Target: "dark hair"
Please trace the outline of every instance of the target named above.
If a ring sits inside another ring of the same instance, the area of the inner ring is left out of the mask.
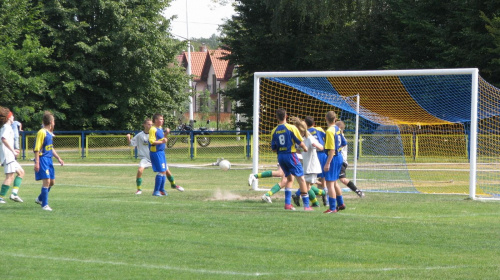
[[[308,127],[312,127],[314,124],[314,118],[311,116],[306,116],[304,122],[305,120],[305,122]]]
[[[153,116],[153,122],[158,119],[160,118],[158,117],[162,117],[164,116],[160,113],[155,113]]]
[[[279,121],[281,121],[285,120],[286,116],[286,110],[282,108],[276,110],[276,116]]]
[[[151,119],[150,118],[146,118],[143,123],[144,124],[149,121],[151,121]]]

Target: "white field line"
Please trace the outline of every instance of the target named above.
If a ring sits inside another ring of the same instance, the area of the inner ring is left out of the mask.
[[[294,275],[299,274],[326,274],[344,272],[357,272],[361,273],[372,272],[397,271],[422,270],[452,270],[470,267],[465,265],[441,266],[433,266],[397,267],[375,268],[338,268],[315,270],[300,271],[292,270],[283,273],[263,272],[251,272],[229,271],[198,269],[165,265],[158,265],[144,264],[130,263],[115,261],[107,261],[95,259],[84,259],[60,257],[55,257],[36,255],[15,254],[3,253],[1,255],[19,258],[25,258],[63,262],[72,262],[116,266],[121,266],[134,267],[148,269],[159,269],[173,271],[179,271],[198,274],[232,275],[239,276],[255,277],[264,276]]]

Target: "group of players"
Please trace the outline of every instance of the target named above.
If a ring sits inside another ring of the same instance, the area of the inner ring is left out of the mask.
[[[165,153],[165,145],[167,141],[164,135],[169,133],[168,127],[165,131],[161,128],[164,123],[162,114],[155,114],[152,122],[149,118],[144,121],[144,131],[138,134],[132,139],[127,134],[130,144],[138,147],[139,155],[141,158],[140,166],[137,175],[137,189],[136,194],[141,194],[142,173],[145,168],[152,167],[153,171],[157,173],[155,180],[155,188],[152,196],[166,196],[165,186],[166,178],[170,182],[171,188],[183,192],[183,188],[175,184],[174,178],[168,168]],[[64,162],[54,148],[53,143],[55,119],[52,113],[45,111],[42,120],[42,127],[36,135],[35,145],[33,149],[35,156],[34,161],[35,181],[42,181],[42,186],[40,194],[34,201],[42,206],[42,210],[53,211],[48,202],[48,198],[50,190],[55,183],[55,174],[52,157],[55,157],[62,166]],[[23,202],[18,194],[21,183],[25,173],[21,166],[17,161],[17,157],[20,152],[19,148],[16,143],[12,126],[14,119],[13,113],[8,108],[0,107],[0,122],[1,126],[0,133],[0,163],[4,167],[5,179],[2,183],[0,191],[0,204],[6,203],[5,198],[12,182],[13,187],[10,199],[16,202]]]
[[[320,207],[316,195],[322,196],[323,204],[329,208],[323,213],[335,213],[346,208],[338,181],[338,179],[352,190],[360,197],[364,197],[364,193],[356,187],[354,183],[346,178],[347,158],[347,143],[343,134],[346,125],[341,121],[337,120],[335,112],[329,111],[326,115],[327,128],[326,132],[320,127],[315,127],[314,119],[309,116],[303,121],[297,118],[291,120],[292,124],[287,123],[287,115],[285,109],[277,109],[276,116],[279,124],[272,132],[271,149],[277,153],[279,170],[275,171],[266,171],[261,173],[249,175],[248,184],[252,185],[256,179],[270,177],[281,177],[281,181],[262,196],[263,201],[272,203],[271,196],[283,188],[285,193],[285,210],[295,210],[291,203],[293,198],[295,205],[300,206],[301,197],[305,211],[312,211],[312,207]],[[295,177],[299,185],[299,190],[292,195],[292,188]],[[301,153],[297,153],[298,146],[302,149]],[[312,185],[317,184],[320,188]]]
[[[327,128],[326,133],[322,128],[314,126],[314,118],[306,117],[304,122],[297,118],[293,120],[294,125],[287,123],[287,115],[285,109],[277,109],[276,116],[279,124],[272,132],[272,148],[277,154],[279,167],[278,171],[268,171],[256,174],[250,174],[249,185],[258,178],[273,177],[282,177],[281,181],[263,195],[262,200],[271,203],[271,196],[284,187],[285,193],[285,210],[296,210],[292,205],[292,198],[296,205],[300,207],[300,197],[306,211],[310,211],[319,205],[316,195],[322,196],[324,206],[330,206],[324,213],[334,213],[345,208],[341,189],[337,181],[339,179],[362,198],[364,193],[345,177],[345,169],[347,165],[347,143],[343,135],[344,123],[337,120],[335,112],[329,111],[326,115]],[[183,192],[183,188],[175,183],[174,178],[167,165],[165,151],[169,129],[163,130],[163,115],[155,113],[152,120],[146,119],[143,124],[144,130],[133,137],[127,133],[129,145],[137,147],[140,160],[136,178],[137,189],[135,194],[142,194],[142,175],[145,168],[152,167],[153,171],[157,172],[153,196],[166,196],[165,185],[167,178],[170,183],[171,188]],[[48,195],[51,188],[55,183],[55,174],[52,160],[54,156],[62,166],[64,162],[53,147],[53,132],[55,124],[54,116],[49,112],[45,112],[43,116],[43,126],[37,133],[34,147],[35,161],[34,168],[36,181],[42,180],[42,186],[40,194],[34,201],[41,206],[43,210],[52,211],[48,203]],[[6,176],[0,191],[0,203],[5,203],[5,197],[13,181],[14,185],[10,199],[16,202],[24,202],[17,194],[25,172],[16,159],[19,154],[19,148],[15,146],[14,132],[12,126],[14,119],[13,113],[7,108],[0,107],[0,122],[2,126],[0,132],[0,161],[4,169]],[[292,195],[292,188],[295,177],[300,187],[297,193]],[[301,155],[297,153],[297,146],[302,149]],[[304,165],[299,160],[300,155]],[[316,183],[320,188],[314,187]]]
[[[42,181],[42,186],[40,194],[34,201],[42,206],[42,210],[52,211],[52,209],[48,204],[48,196],[51,188],[55,183],[55,174],[52,159],[54,156],[62,166],[64,162],[54,149],[53,144],[53,133],[55,122],[54,116],[49,112],[44,112],[42,119],[42,127],[37,133],[34,148],[34,152],[35,156],[34,161],[35,181]],[[0,122],[2,126],[0,130],[0,162],[3,167],[6,177],[2,184],[0,192],[0,203],[6,203],[5,198],[12,182],[13,182],[13,189],[9,198],[16,202],[23,202],[18,194],[25,172],[17,161],[17,157],[19,154],[19,147],[12,128],[14,120],[14,116],[10,109],[4,107],[0,107]]]

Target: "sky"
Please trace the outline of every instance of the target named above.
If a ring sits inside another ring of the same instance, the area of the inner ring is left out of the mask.
[[[221,35],[217,30],[218,26],[223,23],[223,19],[232,17],[230,16],[234,14],[234,8],[229,4],[222,6],[219,4],[215,4],[209,0],[173,0],[170,7],[165,10],[164,15],[168,18],[173,15],[177,15],[177,19],[173,20],[171,26],[171,32],[176,38],[181,39],[187,38],[186,9],[186,1],[188,6],[189,32],[189,38],[209,38],[213,34]]]

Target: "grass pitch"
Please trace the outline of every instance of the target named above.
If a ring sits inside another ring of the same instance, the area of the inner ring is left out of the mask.
[[[136,164],[124,166],[99,166],[93,165],[56,167],[56,184],[50,193],[49,202],[54,212],[43,212],[33,199],[39,194],[41,184],[34,181],[32,166],[23,166],[27,173],[19,193],[25,203],[8,202],[0,206],[2,245],[0,249],[0,279],[498,279],[500,272],[500,203],[467,200],[466,196],[444,195],[368,193],[363,200],[350,193],[345,194],[347,210],[334,214],[322,214],[324,207],[312,212],[304,212],[300,206],[293,212],[283,210],[283,193],[275,194],[273,204],[261,203],[261,193],[250,191],[246,181],[250,170],[232,170],[225,172],[215,168],[171,168],[177,182],[187,190],[183,193],[169,189],[169,197],[151,197],[155,174],[149,168],[144,172],[143,195],[134,195]],[[277,179],[267,179],[268,186],[274,184]]]

